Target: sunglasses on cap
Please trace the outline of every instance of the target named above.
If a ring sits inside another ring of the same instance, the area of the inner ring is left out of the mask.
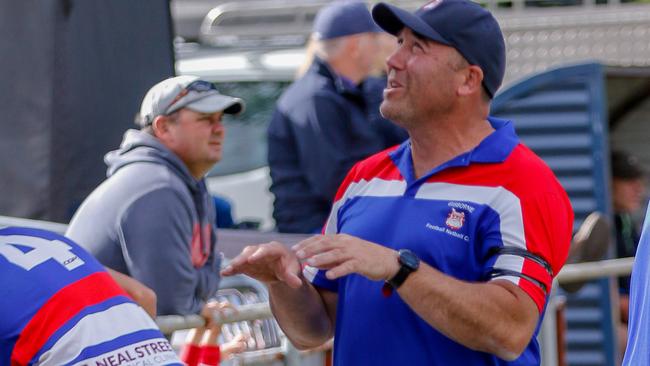
[[[210,82],[202,80],[195,80],[186,86],[171,102],[165,109],[164,115],[168,115],[181,108],[173,109],[172,107],[174,104],[187,95],[190,91],[199,92],[206,92],[212,90],[218,91],[217,90],[214,84]]]

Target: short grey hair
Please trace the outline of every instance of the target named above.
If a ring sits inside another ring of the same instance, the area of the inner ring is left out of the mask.
[[[347,37],[332,38],[334,39],[323,40],[313,39],[314,49],[314,54],[323,60],[327,61],[335,57],[340,53],[345,41],[347,40]]]
[[[153,123],[150,123],[140,128],[140,130],[151,135],[155,137],[155,133],[153,127]],[[168,115],[164,115],[162,116],[166,117],[171,120],[172,123],[176,123],[178,120],[180,112],[180,108],[179,110],[173,112]]]

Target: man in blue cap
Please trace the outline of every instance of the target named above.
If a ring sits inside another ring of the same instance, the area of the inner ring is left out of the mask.
[[[279,232],[313,233],[320,232],[329,212],[337,188],[354,163],[385,148],[381,132],[371,127],[368,106],[359,85],[371,71],[377,50],[376,33],[382,31],[375,25],[365,4],[357,1],[351,2],[337,1],[321,9],[315,18],[311,42],[315,48],[315,57],[308,71],[287,89],[278,102],[268,129],[268,159],[272,181],[271,190],[275,197],[273,215]]]
[[[552,281],[566,260],[572,230],[573,214],[568,197],[549,168],[518,140],[511,122],[488,116],[490,103],[502,81],[505,63],[505,44],[498,24],[489,12],[470,0],[441,0],[429,2],[413,14],[383,2],[374,7],[372,15],[379,26],[398,37],[398,48],[388,59],[388,80],[381,109],[382,115],[405,128],[411,138],[398,147],[377,154],[355,165],[339,188],[324,234],[301,241],[289,251],[279,242],[248,247],[224,269],[223,274],[246,273],[267,283],[273,311],[286,334],[298,347],[316,346],[334,335],[334,364],[344,365],[540,365],[540,351],[535,338],[552,285]]]

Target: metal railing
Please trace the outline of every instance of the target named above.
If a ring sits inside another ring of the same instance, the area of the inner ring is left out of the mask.
[[[312,28],[312,23],[318,11],[332,1],[325,0],[315,0],[307,2],[301,2],[290,0],[275,0],[277,1],[227,2],[218,5],[207,12],[200,26],[199,37],[202,43],[224,47],[245,47],[246,45],[260,47],[287,45],[301,45],[305,43]],[[527,13],[534,14],[537,10],[552,9],[565,9],[570,8],[580,11],[596,8],[602,9],[619,7],[638,3],[633,1],[627,1],[623,4],[618,0],[597,1],[593,0],[560,0],[556,1],[542,0],[474,0],[496,13]],[[389,0],[388,2],[412,11],[421,7],[424,2],[420,0]],[[371,5],[379,1],[371,1]]]
[[[542,365],[547,366],[557,366],[560,364],[558,348],[557,310],[558,306],[564,302],[555,294],[559,284],[591,281],[602,278],[625,276],[631,274],[634,261],[633,257],[626,258],[602,260],[601,261],[567,264],[563,268],[554,280],[552,292],[548,302],[543,320],[538,337],[541,353]],[[604,319],[611,318],[613,314],[605,314]]]
[[[225,313],[214,312],[213,316],[213,321],[217,324],[224,324],[238,322],[272,318],[273,316],[268,302],[264,303],[250,304],[237,306],[235,312]],[[170,334],[179,330],[201,327],[205,326],[205,319],[199,315],[188,315],[184,316],[178,315],[169,315],[165,316],[157,316],[156,322],[160,329],[165,334]]]
[[[500,24],[506,41],[508,64],[502,85],[507,85],[526,76],[563,64],[596,60],[609,66],[634,67],[650,67],[650,49],[647,42],[647,36],[650,32],[650,3],[611,0],[603,3],[592,0],[559,1],[509,0],[488,0],[481,3],[492,10]],[[257,6],[250,6],[249,2],[223,4],[209,12],[203,21],[200,38],[203,44],[226,48],[234,55],[243,50],[256,50],[246,60],[251,66],[245,69],[254,71],[259,78],[269,79],[273,75],[294,71],[292,64],[282,71],[265,64],[260,55],[264,55],[263,50],[288,48],[300,50],[309,36],[315,14],[325,2],[320,0],[307,3],[262,2]],[[422,5],[423,1],[391,1],[411,11]],[[219,67],[215,66],[216,75],[220,77]],[[231,80],[234,76],[230,73],[226,80]],[[558,6],[562,4],[573,4],[573,6]]]
[[[630,275],[631,273],[634,262],[634,257],[626,257],[628,258],[613,259],[590,262],[571,264],[565,265],[561,272],[557,275],[556,280],[560,283],[565,283],[580,282],[607,277],[616,277]]]

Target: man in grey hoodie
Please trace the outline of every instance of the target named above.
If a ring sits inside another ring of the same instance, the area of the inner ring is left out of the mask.
[[[159,315],[199,313],[205,302],[218,288],[220,258],[215,252],[214,206],[206,188],[204,176],[221,157],[224,136],[223,115],[240,113],[245,106],[240,99],[219,94],[213,84],[191,76],[180,76],[167,79],[153,86],[145,96],[136,122],[141,130],[127,130],[119,149],[108,153],[104,158],[108,166],[107,179],[88,196],[73,217],[66,235],[84,247],[105,266],[132,276],[154,290],[158,298],[157,309]]]

